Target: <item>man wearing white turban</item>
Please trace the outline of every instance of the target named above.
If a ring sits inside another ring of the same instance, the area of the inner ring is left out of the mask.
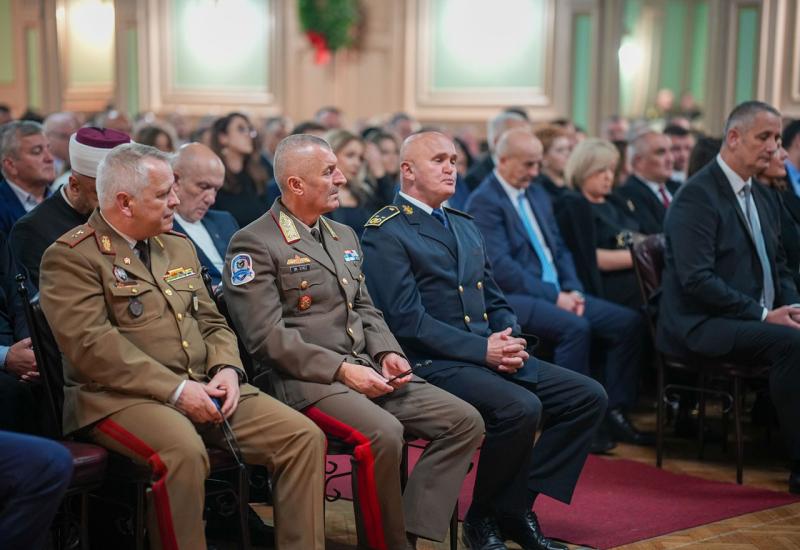
[[[131,142],[129,135],[114,130],[88,127],[80,129],[71,135],[69,143],[69,154],[72,171],[66,184],[39,205],[16,222],[10,234],[10,247],[17,263],[27,272],[30,283],[38,288],[39,266],[44,251],[57,239],[72,228],[85,223],[98,203],[95,182],[98,164],[115,146]]]

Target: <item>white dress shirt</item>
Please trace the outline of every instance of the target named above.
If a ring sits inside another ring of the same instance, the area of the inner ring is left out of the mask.
[[[191,240],[208,258],[217,270],[222,274],[224,267],[224,260],[219,253],[210,234],[201,221],[191,222],[185,219],[175,211],[174,216]]]

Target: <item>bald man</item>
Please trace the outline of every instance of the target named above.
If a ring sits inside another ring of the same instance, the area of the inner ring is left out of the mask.
[[[175,190],[180,202],[175,211],[174,230],[185,233],[195,245],[201,264],[208,268],[214,286],[220,285],[225,255],[229,242],[239,227],[235,219],[228,211],[210,210],[224,181],[225,167],[221,160],[211,149],[200,143],[191,143],[181,147],[172,160],[172,166],[175,179]]]
[[[481,452],[472,503],[464,521],[463,535],[470,549],[503,550],[508,538],[527,550],[555,550],[567,547],[545,537],[531,508],[539,492],[568,503],[587,455],[594,432],[604,413],[607,397],[601,385],[586,376],[530,357],[514,312],[495,281],[482,237],[469,215],[441,205],[455,192],[456,152],[452,141],[439,132],[425,132],[408,137],[401,150],[402,188],[393,205],[385,207],[368,222],[362,240],[365,256],[364,268],[368,286],[389,325],[411,361],[430,360],[430,365],[418,370],[420,376],[475,406],[485,418],[486,434]],[[534,447],[534,435],[545,412],[549,419]]]
[[[442,541],[446,535],[450,517],[469,463],[483,433],[483,424],[475,408],[410,374],[410,364],[369,297],[361,270],[362,253],[354,230],[322,216],[338,206],[338,188],[346,181],[336,164],[336,156],[323,139],[303,134],[286,137],[275,151],[275,171],[282,192],[267,214],[235,234],[228,251],[223,280],[226,300],[233,322],[253,359],[263,367],[270,367],[271,392],[287,404],[304,412],[329,435],[352,444],[357,467],[359,499],[367,541],[360,541],[371,549],[403,550],[415,547],[416,537]],[[399,471],[404,435],[430,441],[401,492]]]
[[[50,150],[53,157],[55,173],[57,177],[67,172],[71,169],[69,154],[69,144],[71,135],[75,133],[80,128],[80,124],[75,113],[69,112],[59,112],[48,115],[43,124],[43,129],[50,145]]]

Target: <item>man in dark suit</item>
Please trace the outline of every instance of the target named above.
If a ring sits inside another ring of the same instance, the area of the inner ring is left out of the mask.
[[[31,211],[24,215],[14,224],[9,240],[13,255],[18,264],[27,271],[29,281],[33,286],[38,288],[40,262],[45,250],[62,235],[74,227],[84,224],[98,204],[95,179],[99,163],[111,149],[118,145],[130,142],[130,137],[126,134],[113,130],[88,127],[80,129],[69,138],[69,152],[71,171],[67,183]]]
[[[627,411],[636,404],[639,368],[644,337],[642,319],[635,311],[583,293],[570,252],[563,242],[553,214],[547,191],[531,182],[538,174],[542,156],[542,144],[528,129],[512,129],[502,135],[495,149],[498,163],[495,169],[472,194],[467,206],[483,236],[495,279],[516,313],[523,330],[556,343],[554,362],[562,367],[590,376],[590,349],[593,341],[601,345],[606,356],[602,377],[609,399],[606,427],[596,439],[592,450],[602,452],[614,446],[607,438],[638,444],[650,444],[652,437],[637,431],[627,418]]]
[[[176,209],[174,226],[175,230],[186,234],[193,242],[202,265],[208,268],[214,286],[220,284],[227,247],[233,235],[239,228],[235,219],[229,212],[209,209],[214,203],[217,193],[224,181],[225,167],[221,160],[211,149],[200,143],[191,143],[182,147],[174,157],[172,163],[175,180],[175,189],[180,202]]]
[[[491,173],[495,166],[494,151],[496,143],[500,136],[507,130],[518,127],[530,127],[529,122],[519,113],[508,111],[504,111],[488,121],[487,128],[487,137],[488,151],[483,158],[477,161],[467,173],[465,177],[465,182],[470,191],[474,190]]]
[[[753,176],[766,168],[779,146],[781,134],[780,113],[765,103],[749,101],[736,106],[727,120],[723,146],[719,155],[683,185],[668,213],[665,223],[666,247],[663,289],[658,322],[657,346],[665,352],[680,355],[700,354],[738,362],[768,364],[770,368],[770,391],[793,463],[789,484],[791,492],[800,492],[800,379],[800,297],[789,272],[785,269],[784,254],[779,238],[779,205],[772,194],[753,180]]]
[[[628,148],[628,156],[631,162],[632,174],[618,190],[619,195],[633,204],[634,208],[633,215],[639,223],[641,233],[648,234],[662,233],[664,216],[679,186],[677,182],[670,180],[672,174],[673,164],[670,139],[664,134],[649,130],[633,138]]]
[[[603,388],[591,378],[528,356],[517,319],[494,280],[481,235],[468,214],[440,206],[454,192],[456,152],[451,141],[441,133],[427,132],[408,137],[401,150],[402,189],[392,205],[385,207],[369,220],[362,239],[367,286],[411,362],[431,361],[417,374],[475,406],[485,419],[486,434],[480,458],[473,500],[464,522],[464,536],[471,549],[506,549],[502,539],[511,539],[526,549],[552,549],[565,547],[544,537],[531,507],[539,492],[568,503],[597,428],[608,402]],[[535,446],[533,436],[545,411],[550,418]]]
[[[8,236],[14,223],[27,212],[31,211],[48,196],[48,186],[55,179],[54,161],[49,149],[49,144],[40,123],[25,120],[10,122],[0,127],[0,168],[3,178],[0,182],[0,230]]]

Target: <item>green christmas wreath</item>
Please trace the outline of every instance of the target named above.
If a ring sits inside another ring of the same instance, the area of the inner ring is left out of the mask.
[[[309,40],[316,50],[315,61],[319,64],[325,64],[330,60],[332,52],[351,44],[353,40],[353,30],[359,19],[358,0],[298,0],[298,8],[301,25]]]

